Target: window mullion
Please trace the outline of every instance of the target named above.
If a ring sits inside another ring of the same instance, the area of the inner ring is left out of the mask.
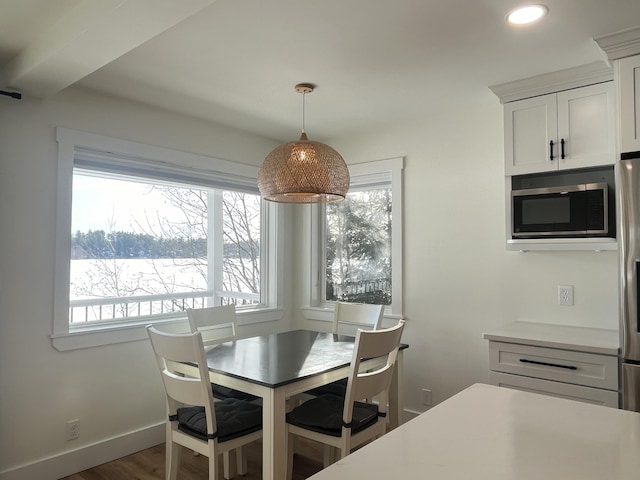
[[[209,190],[208,201],[208,246],[207,250],[208,260],[208,284],[210,289],[213,290],[213,305],[222,305],[223,279],[224,245],[223,220],[223,193],[219,190]]]
[[[312,230],[316,230],[316,234],[311,236],[311,293],[310,305],[317,307],[323,307],[326,303],[325,286],[324,277],[325,279],[326,257],[325,253],[326,249],[326,208],[325,204],[316,204],[311,206],[312,210],[311,214]]]

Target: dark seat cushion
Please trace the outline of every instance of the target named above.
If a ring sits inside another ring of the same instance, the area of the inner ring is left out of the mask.
[[[342,418],[345,398],[333,395],[321,395],[305,402],[288,413],[286,417],[288,423],[317,432],[338,437],[342,435]],[[378,415],[378,405],[361,402],[354,402],[354,406],[351,430],[353,434],[365,429],[376,423]]]
[[[237,399],[226,399],[214,403],[218,433],[218,441],[223,442],[260,430],[262,426],[262,406]],[[206,441],[207,435],[206,414],[203,406],[177,408],[178,430]]]
[[[212,388],[213,396],[218,399],[226,399],[231,398],[235,399],[244,400],[250,402],[254,401],[260,398],[251,394],[244,392],[220,385],[216,384],[212,384]]]
[[[333,382],[310,390],[304,393],[316,396],[319,396],[328,394],[343,397],[346,395],[346,391],[348,379],[344,378]]]

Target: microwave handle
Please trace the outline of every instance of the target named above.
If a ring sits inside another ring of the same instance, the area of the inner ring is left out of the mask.
[[[554,161],[553,148],[554,143],[553,140],[550,140],[549,145],[549,152],[550,156],[549,157],[550,161]]]

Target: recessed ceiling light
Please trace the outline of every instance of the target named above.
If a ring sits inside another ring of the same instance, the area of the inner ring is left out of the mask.
[[[529,24],[538,21],[548,13],[548,8],[543,5],[528,5],[514,9],[509,13],[508,13],[506,18],[509,23],[519,25]]]

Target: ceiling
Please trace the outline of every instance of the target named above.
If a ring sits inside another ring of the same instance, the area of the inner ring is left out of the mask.
[[[527,0],[93,0],[2,0],[0,18],[0,89],[17,89],[27,96],[52,97],[72,84],[231,126],[282,141],[297,138],[301,128],[302,98],[293,88],[298,82],[316,83],[317,89],[306,97],[306,129],[311,139],[322,140],[419,120],[473,104],[498,102],[489,86],[606,59],[593,38],[640,25],[640,0],[542,0],[550,8],[547,17],[532,26],[515,28],[505,24],[505,13]]]

